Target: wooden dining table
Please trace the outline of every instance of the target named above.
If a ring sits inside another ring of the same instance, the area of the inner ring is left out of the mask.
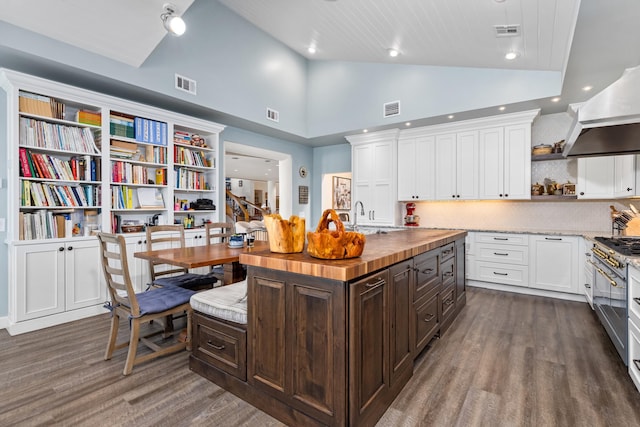
[[[217,265],[223,265],[224,277],[224,284],[234,283],[245,279],[245,272],[239,262],[239,257],[241,253],[269,249],[269,243],[265,241],[255,241],[253,247],[245,247],[235,248],[229,247],[227,243],[219,243],[201,246],[195,246],[135,252],[134,257],[156,262],[161,263],[169,264],[189,269]]]

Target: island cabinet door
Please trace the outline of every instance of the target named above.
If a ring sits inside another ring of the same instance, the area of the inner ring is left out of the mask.
[[[389,351],[389,270],[371,275],[351,285],[350,289],[349,350],[349,390],[350,408],[349,413],[350,425],[374,425],[387,408],[390,394]]]
[[[412,374],[413,363],[410,327],[412,300],[411,292],[415,275],[413,268],[413,260],[409,260],[394,265],[389,269],[390,273],[389,295],[390,317],[390,384],[392,388],[398,387],[402,388]]]
[[[248,313],[248,332],[250,339],[248,350],[248,380],[252,385],[325,425],[346,425],[347,407],[346,294],[345,284],[341,282],[269,270],[257,270],[254,274],[250,273],[248,277],[250,309]]]

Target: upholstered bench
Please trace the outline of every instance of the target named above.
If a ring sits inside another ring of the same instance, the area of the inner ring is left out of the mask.
[[[247,313],[247,280],[193,294],[190,301],[193,312],[193,329],[192,356],[209,364],[246,382],[246,335]]]

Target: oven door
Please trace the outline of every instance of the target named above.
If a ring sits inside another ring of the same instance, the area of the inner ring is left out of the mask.
[[[593,289],[594,293],[593,298],[596,313],[625,364],[626,366],[628,360],[626,348],[627,346],[627,296],[626,281],[597,258],[594,264]]]

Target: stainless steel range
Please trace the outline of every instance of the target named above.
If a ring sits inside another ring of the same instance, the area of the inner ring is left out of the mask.
[[[640,256],[640,238],[608,237],[595,237],[596,242],[592,249],[594,256],[592,262],[594,266],[593,301],[595,311],[625,364],[628,365],[627,339],[628,341],[627,273],[626,256]]]

